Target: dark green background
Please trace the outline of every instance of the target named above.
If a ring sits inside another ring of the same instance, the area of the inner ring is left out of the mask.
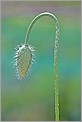
[[[35,54],[36,56],[36,64],[31,67],[30,71],[30,75],[26,79],[19,81],[15,76],[13,65],[13,55],[15,46],[24,42],[26,31],[30,23],[35,16],[40,13],[46,11],[50,12],[56,15],[58,18],[60,26],[59,54],[58,68],[59,76],[59,99],[60,107],[59,105],[60,111],[60,120],[75,121],[75,120],[79,121],[81,118],[81,112],[80,108],[81,106],[81,102],[80,98],[81,96],[80,92],[81,88],[80,87],[81,83],[80,74],[81,76],[80,69],[80,59],[81,53],[80,55],[81,35],[81,7],[80,2],[24,2],[7,2],[3,1],[5,2],[1,2],[1,37],[2,35],[1,42],[1,76],[2,74],[1,83],[1,119],[4,121],[9,121],[9,120],[13,121],[36,120],[44,120],[50,121],[54,120],[54,69],[53,62],[54,64],[53,56],[53,52],[55,33],[55,24],[51,18],[47,17],[43,17],[37,21],[30,35],[28,42],[36,48]]]

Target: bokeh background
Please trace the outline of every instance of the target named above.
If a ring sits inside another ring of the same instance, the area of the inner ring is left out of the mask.
[[[15,46],[24,42],[26,31],[30,23],[35,16],[41,12],[48,11],[54,14],[58,17],[60,26],[60,30],[59,53],[58,69],[59,75],[59,99],[60,107],[59,105],[60,111],[60,121],[81,121],[81,92],[80,94],[81,86],[81,78],[80,80],[81,72],[80,66],[81,46],[80,48],[81,42],[81,6],[80,2],[67,2],[63,1],[59,2],[53,1],[54,2],[45,1],[47,2],[41,1],[37,2],[29,1],[22,1],[18,2],[16,1],[10,2],[2,1],[1,4],[1,37],[2,35],[1,42],[1,97],[1,120],[6,121],[10,121],[8,120],[15,121],[27,121],[33,120],[38,121],[42,120],[46,121],[50,121],[54,120],[54,87],[53,83],[54,79],[53,52],[55,33],[55,25],[52,19],[48,17],[43,17],[38,20],[34,26],[31,32],[29,40],[28,40],[30,44],[34,46],[36,50],[35,52],[36,58],[36,64],[34,64],[30,70],[30,75],[26,79],[22,80],[17,80],[14,73],[13,64],[13,55]]]

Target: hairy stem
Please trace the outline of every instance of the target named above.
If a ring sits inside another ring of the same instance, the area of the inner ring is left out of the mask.
[[[25,39],[25,44],[27,44],[28,39],[32,28],[35,23],[40,17],[47,16],[51,17],[54,21],[55,23],[56,32],[55,36],[55,40],[54,53],[54,82],[55,96],[55,109],[54,107],[55,111],[55,120],[58,121],[59,121],[59,102],[58,95],[59,95],[58,91],[59,93],[58,88],[58,47],[59,33],[59,25],[57,17],[51,13],[47,12],[43,12],[45,13],[42,13],[36,16],[30,24],[27,31]]]

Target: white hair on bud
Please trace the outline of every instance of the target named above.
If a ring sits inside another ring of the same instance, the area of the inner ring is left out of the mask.
[[[18,79],[22,79],[26,77],[29,73],[29,71],[31,64],[35,62],[33,58],[34,58],[34,47],[30,45],[24,44],[20,44],[22,45],[18,45],[15,49],[14,58],[14,66],[16,70],[15,73],[16,71],[16,75]]]

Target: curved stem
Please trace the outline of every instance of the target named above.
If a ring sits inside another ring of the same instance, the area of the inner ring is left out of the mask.
[[[58,91],[59,93],[58,88],[58,47],[59,33],[59,25],[57,17],[53,15],[54,14],[47,12],[43,12],[45,13],[42,13],[36,16],[31,23],[28,28],[25,39],[25,44],[27,44],[28,39],[32,28],[35,23],[40,17],[45,16],[50,16],[54,21],[56,25],[55,26],[56,30],[55,39],[54,54],[54,81],[55,95],[55,120],[58,121],[59,121],[59,103],[58,94],[59,96]]]

